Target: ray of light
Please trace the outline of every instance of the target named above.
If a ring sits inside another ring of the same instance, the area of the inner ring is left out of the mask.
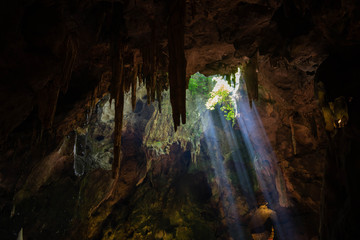
[[[239,147],[242,143],[238,142],[244,139],[244,137],[241,133],[240,139],[236,135],[234,129],[230,125],[228,121],[221,117],[220,119],[222,128],[227,130],[225,131],[226,135],[226,141],[232,151],[231,154],[234,164],[236,173],[242,189],[243,189],[246,196],[248,205],[251,206],[256,203],[255,195],[253,189],[253,184],[250,179],[251,179],[249,172],[250,169],[246,167],[245,158],[248,156],[244,156],[245,154],[251,156],[251,155],[246,148],[245,151],[240,151]],[[220,115],[222,114],[221,110],[217,108],[218,114]]]
[[[251,110],[247,102],[247,101],[237,101],[238,110],[238,114],[236,119],[245,140],[246,146],[252,157],[258,182],[265,199],[268,203],[271,209],[276,209],[279,207],[289,207],[288,201],[286,197],[286,193],[282,192],[282,187],[275,178],[282,178],[280,167],[277,164],[277,159],[271,146],[255,104],[254,103]],[[273,218],[278,238],[281,239],[286,239],[292,235],[289,231],[294,231],[294,227],[291,220],[290,216],[282,213],[281,218]],[[287,229],[282,227],[284,222],[286,222]]]
[[[244,235],[236,206],[234,188],[227,174],[219,137],[216,128],[222,128],[226,134],[225,141],[231,150],[231,156],[240,186],[244,193],[249,206],[256,206],[257,201],[254,191],[254,184],[251,180],[249,169],[245,165],[244,158],[250,158],[255,171],[256,179],[260,189],[270,209],[277,209],[280,207],[289,207],[284,188],[281,184],[282,175],[280,167],[277,164],[277,159],[263,126],[261,118],[254,103],[251,109],[246,97],[238,95],[241,85],[240,76],[240,69],[236,74],[235,84],[223,88],[232,90],[231,97],[235,106],[235,120],[240,129],[236,133],[234,129],[224,117],[214,118],[213,114],[207,112],[201,120],[203,125],[205,140],[209,149],[209,155],[215,174],[220,191],[228,194],[221,194],[221,200],[224,209],[228,208],[227,212],[237,213],[228,216],[225,212],[225,216],[229,229],[229,234],[235,239],[242,239]],[[281,218],[275,217],[271,217],[276,231],[277,239],[287,239],[291,236],[290,229],[295,229],[292,223],[290,216],[282,213]],[[207,106],[208,109],[215,110],[219,116],[224,114],[219,107],[216,108]],[[213,79],[220,83],[225,81],[219,77]],[[285,221],[287,229],[283,227]],[[243,146],[242,152],[238,150]]]
[[[213,118],[208,111],[202,119],[202,123],[205,129],[204,134],[206,143],[208,147],[210,160],[213,167],[217,183],[219,188],[220,200],[222,204],[224,211],[224,215],[230,236],[234,239],[245,239],[245,235],[241,226],[237,208],[235,202],[232,187],[227,175],[226,170],[224,166],[224,161],[221,146],[219,143],[219,138],[216,132],[216,125]]]

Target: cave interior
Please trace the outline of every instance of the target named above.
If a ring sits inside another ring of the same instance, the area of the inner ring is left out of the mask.
[[[0,80],[0,238],[5,240],[78,239],[98,240],[141,239],[190,240],[221,239],[268,240],[319,240],[359,239],[360,158],[357,150],[360,145],[360,2],[355,0],[92,0],[15,0],[0,2]]]

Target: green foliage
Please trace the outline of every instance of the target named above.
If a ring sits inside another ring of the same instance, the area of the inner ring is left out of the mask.
[[[232,121],[233,125],[235,122],[235,117],[234,104],[231,98],[230,99],[230,94],[227,92],[223,91],[219,94],[222,95],[222,101],[217,104],[219,104],[221,105],[220,110],[222,110],[224,112],[224,116],[226,119],[227,120]]]
[[[190,78],[188,88],[192,95],[200,95],[198,94],[204,95],[208,95],[209,92],[211,87],[212,87],[212,77],[207,77],[202,74],[198,73],[194,73]]]
[[[224,105],[226,106],[222,106],[220,109],[224,112],[225,115],[224,115],[227,120],[232,120],[230,121],[234,122],[235,116],[234,108],[230,105]]]
[[[224,112],[224,117],[230,121],[234,124],[235,120],[235,104],[233,101],[232,96],[234,89],[230,86],[229,82],[220,76],[213,76],[207,77],[200,73],[196,73],[190,77],[188,88],[192,96],[202,100],[200,101],[206,101],[205,107],[210,110],[214,110],[216,106],[220,107],[220,110]]]
[[[215,78],[217,82],[214,88],[211,93],[211,97],[209,99],[206,104],[206,108],[210,110],[214,110],[215,106],[219,106],[220,110],[224,112],[224,116],[227,120],[232,121],[233,125],[235,122],[235,104],[231,94],[233,94],[234,89],[222,78],[217,77]]]

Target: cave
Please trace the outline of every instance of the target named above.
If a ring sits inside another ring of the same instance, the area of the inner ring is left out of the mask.
[[[217,240],[317,240],[360,239],[359,232],[360,160],[356,151],[360,144],[360,17],[360,2],[355,0],[218,0],[16,0],[1,2],[0,76],[0,238],[6,240],[76,239],[101,240],[140,239]]]

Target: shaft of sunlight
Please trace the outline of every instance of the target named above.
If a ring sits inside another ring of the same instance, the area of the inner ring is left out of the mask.
[[[226,135],[226,141],[232,151],[231,156],[233,160],[238,179],[243,190],[249,206],[253,206],[256,201],[255,195],[253,189],[253,185],[250,179],[249,172],[248,174],[249,169],[246,169],[244,156],[242,156],[242,153],[239,148],[240,144],[238,138],[237,138],[234,130],[228,122],[224,118],[220,118],[222,128],[227,130],[225,131]],[[219,115],[223,114],[218,108],[217,110]]]
[[[240,187],[247,202],[249,207],[257,207],[257,194],[261,194],[264,198],[269,208],[277,212],[279,208],[282,213],[276,214],[271,219],[274,225],[277,239],[287,239],[292,235],[290,231],[294,230],[290,215],[286,214],[281,209],[289,207],[289,202],[286,196],[286,192],[282,173],[280,168],[277,164],[277,159],[264,128],[260,115],[254,103],[251,108],[248,102],[245,83],[241,78],[241,73],[239,68],[236,74],[227,80],[220,76],[213,77],[212,80],[215,84],[205,105],[208,110],[215,111],[216,114],[207,111],[201,119],[204,132],[204,138],[208,147],[211,162],[215,175],[219,189],[223,194],[220,193],[220,197],[223,207],[227,212],[224,213],[227,224],[229,228],[229,233],[233,239],[243,239],[244,234],[235,200],[236,196],[235,189],[227,173],[225,165],[227,161],[232,161]],[[231,157],[227,156],[225,161],[221,147],[226,144],[231,150]],[[221,128],[225,134],[225,142],[220,144],[217,128]],[[252,177],[250,171],[254,171]],[[234,130],[234,125],[238,126]],[[255,193],[255,183],[257,188]]]
[[[209,149],[209,156],[212,164],[219,189],[223,193],[220,193],[220,198],[222,205],[230,236],[234,239],[245,239],[243,231],[240,225],[240,221],[231,186],[229,179],[228,179],[224,165],[224,160],[222,156],[221,146],[220,146],[217,134],[215,130],[216,128],[214,120],[208,111],[202,119],[201,119],[204,131],[205,140],[207,145]]]
[[[281,170],[277,165],[277,160],[264,128],[255,104],[250,108],[247,101],[237,101],[238,113],[236,120],[242,133],[247,148],[253,160],[257,179],[262,192],[271,209],[277,209],[279,206],[284,207],[288,207],[286,196],[286,193],[281,194],[281,187],[277,183],[276,178],[282,178]],[[282,213],[280,218],[279,216],[275,219],[273,219],[277,234],[279,239],[285,239],[292,234],[286,231],[288,229],[294,229],[289,215],[283,214]],[[282,227],[286,222],[287,228]],[[292,228],[289,228],[290,224]]]

